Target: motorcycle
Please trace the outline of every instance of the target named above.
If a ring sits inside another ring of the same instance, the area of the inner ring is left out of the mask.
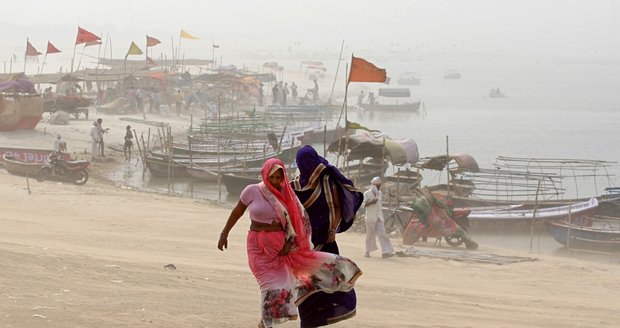
[[[453,208],[450,199],[443,199],[427,191],[420,194],[420,201],[414,202],[413,207],[406,210],[411,213],[409,221],[404,225],[403,238],[403,244],[410,245],[421,239],[425,240],[430,237],[431,238],[444,239],[450,246],[455,247],[465,244],[466,248],[473,250],[478,248],[478,244],[472,240],[467,231],[469,227],[469,223],[468,216],[470,212],[470,208]]]
[[[88,168],[91,163],[87,160],[65,160],[59,151],[54,151],[49,154],[44,165],[39,171],[37,175],[37,181],[42,182],[52,177],[56,177],[64,180],[73,182],[77,185],[83,185],[88,181],[90,173]]]

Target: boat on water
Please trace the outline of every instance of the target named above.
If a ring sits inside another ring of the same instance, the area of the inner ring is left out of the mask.
[[[398,85],[418,85],[421,83],[421,79],[416,77],[416,74],[411,72],[407,72],[407,73],[402,74],[397,81]]]
[[[501,88],[491,88],[488,94],[489,99],[490,98],[507,98],[508,96],[499,89]]]
[[[554,239],[559,243],[567,247],[598,251],[620,252],[620,218],[615,217],[597,216],[581,216],[570,222],[566,219],[559,222],[546,222],[547,229]]]
[[[461,79],[461,73],[453,69],[449,70],[447,70],[444,74],[444,79]]]
[[[421,105],[421,101],[415,101],[411,99],[411,93],[409,88],[381,88],[378,92],[378,97],[375,99],[374,93],[370,92],[368,96],[368,103],[361,104],[361,108],[365,110],[380,111],[392,111],[415,112],[419,112]]]
[[[595,214],[599,204],[597,198],[590,198],[589,200],[582,202],[567,205],[546,207],[537,209],[529,206],[521,205],[496,206],[486,207],[472,207],[469,216],[470,222],[485,221],[490,221],[501,222],[505,221],[520,222],[529,222],[535,218],[538,221],[557,221],[566,218],[569,214],[577,216]]]

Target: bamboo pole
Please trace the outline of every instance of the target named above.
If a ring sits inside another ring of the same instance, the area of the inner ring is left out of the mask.
[[[450,192],[450,174],[449,165],[450,161],[449,152],[449,138],[446,134],[446,170],[447,178],[446,176],[447,181],[446,188],[446,197],[449,198]]]
[[[326,152],[327,144],[326,146],[327,140],[327,128],[325,124],[324,127],[323,144],[323,155],[324,159],[326,156]],[[336,137],[337,135],[338,128],[336,125]]]
[[[218,201],[221,201],[221,196],[222,192],[221,185],[221,164],[220,159],[221,161],[220,154],[221,132],[221,96],[222,95],[218,96],[218,106],[217,110],[218,120],[218,124],[217,145],[217,152],[218,174]]]
[[[572,201],[569,201],[569,205],[568,222],[567,239],[566,246],[569,250],[570,252],[570,240],[571,236],[572,218]]]
[[[192,145],[192,141],[191,132],[193,125],[193,115],[190,114],[190,133],[188,136],[189,160],[190,158],[190,170],[193,170],[193,162]],[[193,186],[194,178],[190,179],[190,195],[192,199],[193,197],[193,190],[194,184]]]
[[[137,133],[136,132],[134,128],[133,132],[139,152],[141,159],[142,157],[143,173],[143,178],[145,173],[146,167],[146,159],[145,161],[146,155],[146,149],[144,153],[143,153],[141,148],[140,145]]]
[[[533,242],[534,228],[536,221],[536,217],[538,209],[538,198],[540,187],[540,181],[538,181],[538,186],[536,192],[534,208],[533,214],[530,226],[530,252],[534,251],[533,250]]]

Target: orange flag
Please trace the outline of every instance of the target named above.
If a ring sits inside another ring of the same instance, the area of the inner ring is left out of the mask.
[[[25,55],[28,56],[34,56],[41,55],[41,53],[36,50],[27,39],[27,44],[26,51]]]
[[[100,37],[99,37],[92,33],[78,26],[78,33],[76,39],[76,43],[74,44],[78,45],[84,43],[99,41],[101,40]]]
[[[350,73],[349,74],[349,82],[386,82],[387,78],[385,69],[378,68],[373,64],[361,58],[352,57]]]
[[[60,50],[55,47],[52,43],[48,41],[47,49],[46,54],[58,53],[61,52]]]
[[[157,38],[151,37],[147,35],[146,37],[147,41],[147,47],[152,47],[156,45],[162,43]]]

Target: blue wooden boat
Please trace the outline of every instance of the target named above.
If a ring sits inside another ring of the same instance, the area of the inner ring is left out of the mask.
[[[620,251],[620,218],[601,216],[595,216],[591,217],[583,216],[570,223],[566,220],[555,222],[546,222],[548,230],[554,239],[559,243],[570,248],[577,248],[591,250],[616,252]]]

